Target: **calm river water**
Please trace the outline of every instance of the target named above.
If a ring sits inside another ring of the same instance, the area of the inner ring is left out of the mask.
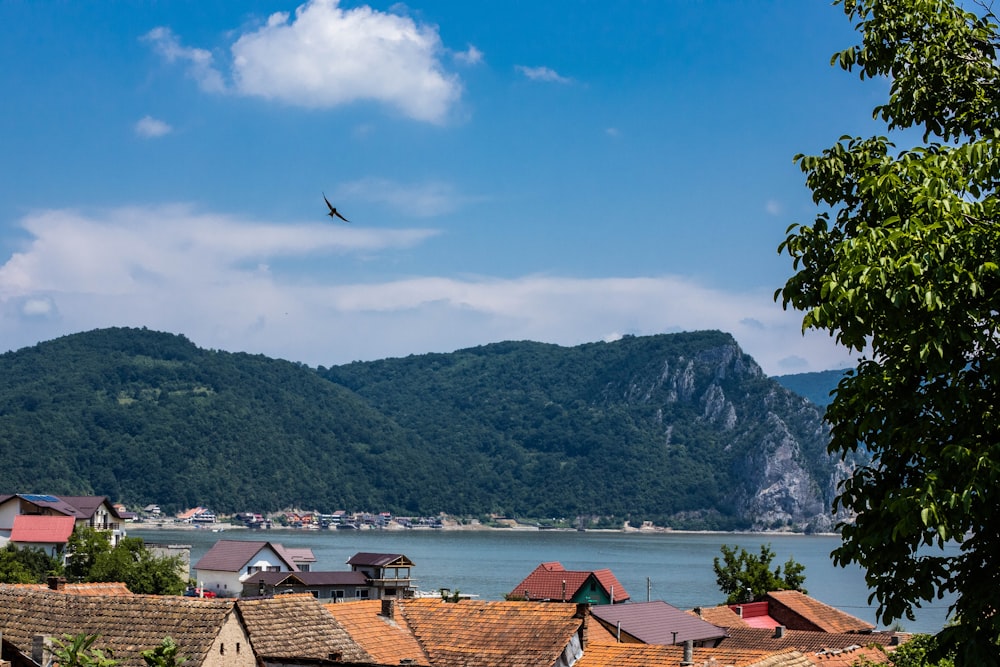
[[[663,600],[682,609],[720,604],[724,599],[716,584],[712,564],[722,544],[737,545],[756,552],[762,544],[770,544],[776,554],[775,567],[791,557],[805,566],[805,587],[812,597],[876,624],[875,609],[867,604],[868,592],[861,569],[835,567],[828,554],[840,543],[837,536],[674,533],[645,534],[597,531],[534,531],[512,530],[452,531],[427,529],[407,530],[308,531],[288,530],[257,531],[231,530],[217,533],[207,530],[133,529],[128,535],[142,538],[147,542],[191,545],[191,566],[219,539],[267,540],[293,547],[310,547],[317,559],[314,570],[347,570],[346,561],[357,552],[397,553],[405,555],[415,563],[412,573],[417,590],[432,591],[445,587],[486,600],[500,600],[541,562],[558,561],[568,570],[610,569],[634,601]],[[902,620],[903,629],[914,632],[936,632],[946,622],[947,600],[919,610],[915,621]]]

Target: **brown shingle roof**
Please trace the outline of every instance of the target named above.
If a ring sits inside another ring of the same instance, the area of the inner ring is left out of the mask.
[[[817,600],[799,591],[789,590],[771,592],[767,594],[770,616],[788,628],[806,630],[814,629],[832,633],[869,632],[874,629],[874,625]]]
[[[411,660],[413,665],[427,666],[431,664],[419,643],[414,636],[402,614],[398,613],[395,600],[364,600],[325,605],[326,608],[344,628],[353,640],[381,664],[403,664],[402,661]],[[382,614],[382,602],[392,605],[392,619]]]
[[[381,567],[393,566],[408,567],[415,565],[405,555],[399,554],[389,554],[365,552],[358,552],[347,561],[347,565],[355,565]]]
[[[159,646],[166,636],[172,637],[180,647],[180,652],[195,666],[202,663],[225,620],[233,611],[233,600],[202,600],[177,596],[150,596],[144,595],[108,596],[69,595],[62,593],[0,586],[0,633],[24,654],[31,655],[32,639],[35,635],[61,637],[65,634],[101,635],[94,648],[111,649],[123,667],[145,666],[139,652]]]
[[[721,647],[734,647],[758,650],[772,650],[794,648],[806,653],[829,649],[840,649],[861,645],[877,645],[890,646],[895,632],[878,632],[861,635],[854,633],[830,633],[815,631],[784,630],[782,637],[778,638],[774,630],[732,627],[728,629],[728,636],[722,643]]]
[[[332,654],[339,655],[342,662],[369,663],[373,660],[349,635],[319,601],[309,594],[289,594],[268,598],[239,600],[236,605],[245,622],[254,650],[259,657],[326,659]]]
[[[644,644],[588,644],[582,657],[574,667],[677,667],[683,659],[684,649],[679,646],[650,645]],[[695,648],[692,657],[695,665],[710,664],[713,659],[718,666],[749,667],[812,667],[813,663],[800,652],[792,650],[778,651],[758,651],[737,649],[731,650],[723,649]]]
[[[228,572],[238,572],[263,549],[268,548],[272,549],[291,571],[299,571],[298,567],[280,544],[266,541],[231,540],[218,540],[202,557],[193,568],[197,570],[208,570]]]
[[[464,600],[453,604],[428,598],[397,602],[397,613],[402,615],[435,667],[535,667],[554,664],[575,637],[584,620],[576,615],[579,608],[576,604]]]

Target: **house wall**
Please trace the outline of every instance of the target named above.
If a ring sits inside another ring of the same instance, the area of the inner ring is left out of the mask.
[[[19,513],[19,499],[15,496],[4,503],[0,505],[0,535],[8,537],[13,526],[14,519]]]
[[[234,612],[230,612],[220,631],[208,652],[202,667],[255,667],[256,660],[246,631]]]
[[[240,570],[235,572],[207,570],[195,570],[195,578],[199,585],[207,590],[211,590],[224,597],[235,597],[240,595],[243,589],[242,582],[254,572],[247,571],[254,567],[262,571],[267,571],[271,568],[278,568],[272,571],[287,572],[292,571],[272,548],[264,547],[253,556]]]
[[[569,601],[576,603],[602,604],[606,604],[610,603],[610,596],[595,578],[592,577],[587,579]]]
[[[199,587],[216,592],[219,596],[226,597],[234,597],[239,595],[242,589],[240,577],[241,572],[232,572],[208,570],[195,570],[195,579]]]

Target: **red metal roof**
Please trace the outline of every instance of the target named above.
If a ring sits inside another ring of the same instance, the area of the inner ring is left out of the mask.
[[[558,562],[547,562],[541,564],[512,591],[511,595],[533,600],[569,601],[592,576],[596,579],[610,597],[613,592],[613,603],[626,602],[629,598],[628,593],[612,573],[607,569],[592,571],[575,571],[567,570]]]
[[[23,515],[16,515],[14,519],[10,540],[12,542],[27,543],[62,544],[67,542],[73,530],[75,523],[75,518],[71,516]]]

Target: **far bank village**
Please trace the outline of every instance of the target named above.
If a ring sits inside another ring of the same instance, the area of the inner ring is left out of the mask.
[[[121,666],[149,665],[141,656],[170,637],[187,667],[279,667],[337,665],[384,667],[403,665],[430,667],[847,667],[862,658],[881,660],[911,637],[906,633],[881,629],[798,591],[773,591],[754,603],[678,609],[662,599],[635,603],[610,569],[576,570],[557,561],[540,563],[512,586],[504,600],[485,601],[444,590],[427,593],[414,589],[412,574],[419,565],[400,553],[357,553],[340,569],[327,569],[308,548],[289,548],[272,539],[227,539],[221,538],[194,564],[185,546],[146,544],[147,549],[166,555],[181,555],[189,581],[198,582],[182,595],[137,595],[121,583],[68,583],[64,577],[50,577],[46,584],[0,584],[0,667],[47,667],[53,664],[53,640],[87,634]],[[35,548],[65,559],[67,542],[73,531],[85,527],[106,533],[113,544],[125,536],[127,524],[139,520],[196,525],[222,533],[224,528],[212,513],[200,507],[168,519],[154,505],[134,514],[103,496],[0,495],[0,547]],[[329,529],[354,530],[435,526],[441,520],[344,513],[284,515],[280,520]],[[247,513],[236,520],[263,528],[265,517]],[[264,529],[243,534],[266,537],[279,533]]]

